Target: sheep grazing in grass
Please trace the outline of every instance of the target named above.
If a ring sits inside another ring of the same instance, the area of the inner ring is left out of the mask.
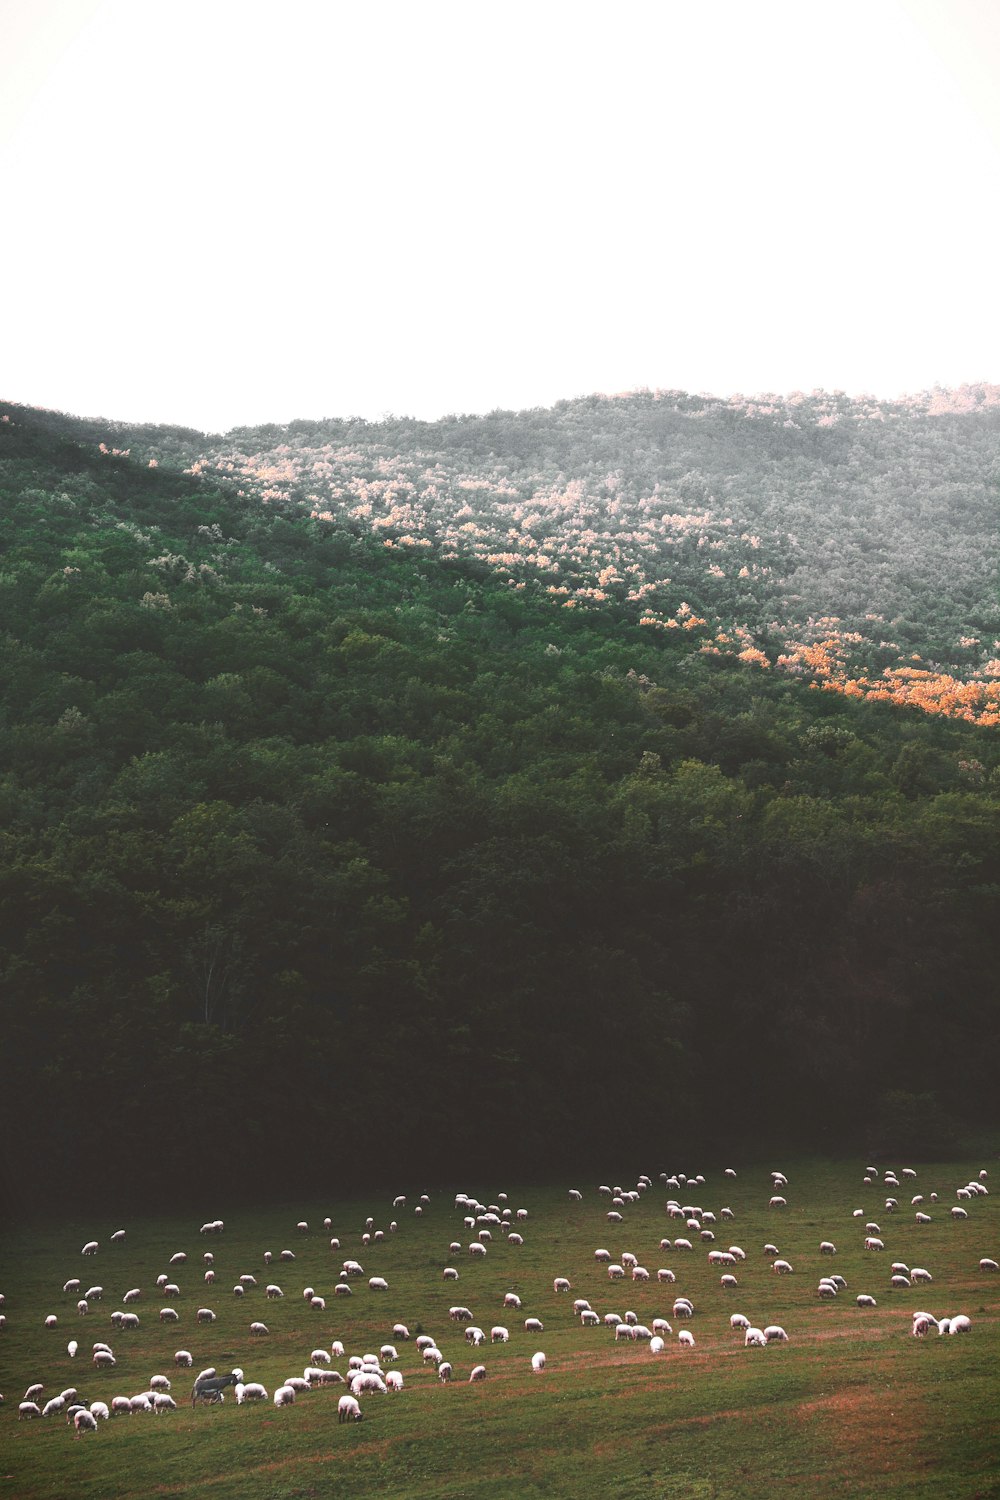
[[[688,1329],[682,1329],[678,1335],[678,1341],[680,1346],[684,1348],[691,1348],[695,1347],[695,1340],[693,1335]]]
[[[340,1397],[338,1403],[338,1423],[344,1423],[350,1421],[362,1421],[362,1413],[360,1405],[356,1397],[346,1394]],[[274,1400],[277,1404],[277,1396],[277,1392]]]
[[[910,1272],[910,1280],[914,1283],[921,1282],[928,1283],[933,1281],[933,1276],[929,1271],[921,1267],[913,1267]]]
[[[763,1329],[765,1339],[768,1343],[775,1342],[788,1342],[788,1333],[779,1325],[769,1325]]]
[[[968,1215],[966,1210],[957,1206],[953,1206],[950,1211],[952,1218],[956,1220],[966,1219]]]
[[[81,1253],[84,1255],[93,1255],[97,1253],[99,1248],[98,1242],[94,1241],[90,1241],[83,1246]]]
[[[438,1365],[438,1379],[443,1383],[448,1383],[452,1378],[453,1371],[452,1366],[449,1362],[443,1361]]]
[[[181,1367],[190,1368],[193,1364],[193,1358],[190,1352],[185,1350],[177,1350],[174,1356],[174,1362],[176,1366]]]
[[[509,1332],[507,1328],[499,1325],[496,1325],[491,1328],[490,1335],[490,1340],[492,1344],[497,1342],[506,1343],[509,1341]]]
[[[469,1378],[469,1383],[482,1381],[487,1378],[487,1371],[485,1365],[476,1365],[471,1372]]]
[[[531,1332],[542,1333],[544,1329],[542,1320],[535,1317],[530,1317],[524,1320],[524,1328],[526,1332]]]
[[[264,1385],[257,1382],[250,1382],[245,1384],[238,1383],[235,1389],[237,1404],[244,1404],[250,1402],[263,1401],[268,1399],[268,1393]]]
[[[873,1296],[866,1294],[859,1294],[856,1298],[856,1303],[858,1307],[873,1308],[877,1306],[876,1300]]]
[[[286,1383],[275,1390],[273,1398],[273,1404],[278,1408],[294,1404],[296,1397],[295,1389]],[[346,1399],[342,1397],[341,1400]]]
[[[108,1405],[104,1402],[100,1401],[93,1401],[90,1406],[90,1411],[93,1416],[100,1420],[109,1420],[110,1413]]]
[[[779,1275],[793,1274],[793,1267],[787,1260],[779,1258],[772,1261],[772,1271]]]
[[[533,1371],[537,1373],[545,1369],[546,1361],[545,1352],[539,1351],[532,1355],[531,1360],[531,1366]]]
[[[931,1327],[937,1327],[937,1320],[927,1313],[922,1315],[914,1315],[911,1332],[913,1336],[919,1338],[925,1337]]]
[[[911,1281],[908,1276],[901,1274],[895,1274],[890,1277],[890,1284],[893,1289],[902,1290],[910,1287]]]
[[[394,1370],[388,1372],[385,1378],[385,1384],[387,1391],[398,1392],[403,1389],[404,1380],[401,1372]]]
[[[64,1294],[70,1294],[75,1295],[80,1291],[81,1283],[79,1279],[74,1278],[69,1280],[64,1284],[63,1289]]]
[[[273,1284],[266,1285],[265,1295],[268,1300],[277,1300],[283,1298],[284,1294],[280,1286]]]
[[[200,1324],[208,1324],[216,1321],[216,1316],[213,1310],[206,1308],[198,1308],[196,1315],[196,1321]]]
[[[30,1420],[42,1415],[40,1408],[34,1400],[26,1400],[19,1403],[18,1412],[18,1420]]]
[[[996,1272],[1000,1267],[997,1261],[989,1257],[985,1257],[979,1260],[979,1269],[988,1272]]]
[[[915,1222],[920,1225],[928,1224],[933,1222],[932,1216],[919,1210],[915,1215]]]
[[[730,1326],[735,1330],[745,1330],[751,1326],[748,1318],[744,1315],[740,1313],[733,1313],[730,1318]]]
[[[75,1430],[78,1436],[86,1432],[97,1432],[97,1421],[93,1414],[86,1408],[81,1408],[74,1413],[73,1421]]]
[[[116,1364],[115,1356],[109,1351],[101,1350],[95,1350],[92,1357],[92,1362],[96,1368],[114,1368]]]
[[[175,1322],[179,1321],[179,1315],[176,1309],[167,1307],[159,1309],[159,1322]]]
[[[571,1283],[566,1277],[555,1277],[553,1284],[553,1288],[556,1293],[570,1292],[571,1288]]]
[[[177,1410],[176,1403],[170,1395],[161,1391],[157,1391],[153,1397],[153,1409],[156,1414],[160,1414],[164,1411]]]
[[[749,1327],[745,1330],[744,1341],[744,1347],[764,1347],[768,1343],[763,1330],[755,1327]]]
[[[458,1270],[452,1267],[445,1267],[442,1274],[444,1280],[455,1281],[459,1280],[459,1274]]]
[[[43,1407],[41,1415],[44,1417],[60,1414],[65,1408],[67,1403],[64,1396],[60,1395],[50,1399]]]
[[[720,1285],[727,1289],[735,1289],[738,1285],[738,1281],[735,1275],[727,1273],[720,1276]]]
[[[269,1332],[268,1328],[263,1322],[255,1321],[250,1324],[249,1329],[250,1336],[261,1337],[268,1336]]]
[[[837,1253],[835,1244],[829,1241],[821,1241],[819,1248],[821,1254],[829,1255],[833,1255]]]
[[[79,1346],[77,1340],[70,1340],[67,1346],[67,1352],[70,1358],[74,1358],[76,1356]]]
[[[474,1325],[468,1325],[465,1330],[465,1336],[466,1342],[476,1347],[484,1343],[486,1336],[484,1330]]]
[[[951,1318],[949,1322],[948,1332],[950,1335],[970,1332],[972,1326],[970,1318],[966,1315],[959,1314]]]
[[[787,1200],[783,1197],[779,1195],[773,1195],[769,1201],[768,1207],[772,1209],[782,1208],[787,1206]]]
[[[153,1390],[169,1391],[171,1388],[171,1382],[165,1375],[157,1374],[150,1379],[149,1388]]]

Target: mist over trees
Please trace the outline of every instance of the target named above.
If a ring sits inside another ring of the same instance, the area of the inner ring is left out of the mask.
[[[741,405],[664,392],[435,423],[306,422],[209,438],[180,429],[131,428],[0,406],[0,1105],[9,1193],[101,1191],[75,1167],[82,1140],[106,1185],[129,1151],[153,1150],[165,1121],[156,1178],[181,1194],[217,1182],[236,1192],[417,1170],[432,1174],[620,1160],[620,1133],[664,1150],[782,1139],[931,1151],[991,1122],[999,1043],[996,1010],[998,854],[996,518],[998,409],[987,388],[895,406],[824,396]]]

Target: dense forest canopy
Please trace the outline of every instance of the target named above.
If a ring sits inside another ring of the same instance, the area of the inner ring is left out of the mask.
[[[622,1129],[638,1143],[735,1147],[775,1135],[932,1151],[990,1120],[1000,1043],[997,1016],[1000,758],[992,722],[997,626],[995,513],[1000,409],[985,390],[898,407],[823,396],[743,405],[662,393],[434,423],[300,423],[212,438],[179,429],[131,428],[0,406],[0,1008],[0,1098],[8,1191],[79,1190],[78,1145],[109,1183],[123,1154],[169,1140],[156,1174],[180,1192],[218,1179],[236,1190],[315,1179],[318,1144],[332,1183],[342,1175],[620,1161]],[[954,682],[953,701],[910,706],[872,685],[906,669]]]

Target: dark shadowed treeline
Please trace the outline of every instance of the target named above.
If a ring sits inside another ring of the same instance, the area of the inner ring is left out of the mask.
[[[211,1180],[245,1192],[426,1169],[543,1171],[574,1160],[621,1160],[622,1144],[739,1149],[764,1138],[943,1150],[955,1130],[989,1121],[1000,1047],[996,1006],[1000,832],[996,735],[972,725],[824,693],[726,654],[704,654],[690,632],[645,630],[624,607],[570,610],[530,578],[516,589],[474,558],[385,547],[357,518],[314,519],[293,505],[99,449],[82,427],[14,409],[0,432],[0,1108],[7,1189],[16,1197],[116,1193],[130,1177],[179,1194]]]

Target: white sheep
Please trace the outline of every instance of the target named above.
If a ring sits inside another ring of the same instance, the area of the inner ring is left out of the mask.
[[[67,1352],[70,1358],[74,1358],[76,1356],[79,1346],[77,1340],[70,1340],[67,1345]]]
[[[652,1354],[658,1354],[662,1352],[665,1346],[664,1338],[658,1335],[653,1337],[650,1341],[649,1347]]]
[[[250,1382],[236,1387],[236,1399],[238,1404],[244,1404],[248,1402],[268,1400],[268,1393],[264,1385],[258,1382]]]
[[[179,1315],[176,1309],[168,1307],[160,1308],[159,1315],[159,1322],[175,1322],[179,1321]]]
[[[129,1398],[121,1396],[117,1396],[112,1399],[111,1406],[111,1414],[117,1416],[127,1414],[131,1414],[131,1403]]]
[[[161,1391],[157,1391],[153,1397],[153,1406],[154,1412],[158,1414],[164,1411],[177,1410],[176,1403],[170,1395]]]
[[[273,1398],[273,1404],[277,1407],[282,1407],[293,1404],[296,1398],[295,1389],[286,1383],[275,1390]],[[346,1399],[342,1397],[341,1400]]]
[[[736,1276],[730,1273],[725,1273],[720,1278],[720,1285],[727,1289],[732,1289],[737,1287],[739,1283]]]
[[[506,1327],[499,1325],[495,1325],[491,1328],[490,1335],[490,1340],[492,1344],[497,1342],[506,1343],[509,1341],[509,1331]]]
[[[519,1246],[523,1246],[524,1242],[523,1237],[518,1233],[511,1232],[507,1238],[508,1245]]]
[[[951,1317],[948,1330],[950,1335],[969,1332],[972,1326],[970,1318],[967,1315],[962,1314]]]
[[[553,1284],[553,1288],[556,1293],[561,1293],[571,1291],[571,1283],[566,1277],[555,1277]]]
[[[859,1294],[856,1298],[856,1303],[858,1307],[873,1308],[877,1306],[876,1299],[870,1295],[866,1294]]]
[[[537,1373],[545,1369],[546,1362],[546,1357],[543,1351],[538,1351],[531,1356],[531,1366],[533,1371]]]
[[[60,1414],[66,1406],[67,1402],[63,1396],[59,1395],[52,1398],[44,1405],[41,1415],[44,1417]]]
[[[438,1366],[438,1378],[443,1384],[448,1382],[452,1379],[453,1369],[451,1363],[443,1360]]]
[[[79,1435],[85,1432],[97,1430],[97,1421],[93,1414],[86,1408],[81,1408],[74,1412],[73,1420],[75,1431]]]
[[[40,1408],[34,1400],[25,1400],[20,1403],[18,1409],[18,1420],[30,1420],[42,1415]]]
[[[83,1246],[81,1253],[84,1255],[93,1255],[97,1253],[99,1248],[98,1242],[94,1241],[90,1241]]]
[[[686,1348],[691,1348],[695,1347],[695,1340],[693,1334],[688,1329],[682,1329],[678,1335],[678,1341],[680,1346]]]
[[[825,1240],[820,1243],[819,1249],[821,1254],[829,1255],[833,1255],[837,1253],[835,1243]]]
[[[385,1379],[385,1383],[387,1390],[399,1393],[403,1388],[403,1374],[395,1369],[387,1373]]]
[[[179,1367],[191,1368],[193,1364],[193,1358],[190,1352],[185,1350],[177,1350],[174,1356],[174,1363]]]
[[[772,1271],[779,1275],[793,1274],[793,1267],[787,1260],[779,1258],[772,1261]]]
[[[109,1420],[110,1412],[108,1405],[102,1401],[93,1401],[90,1406],[90,1411],[93,1416],[100,1420]]]
[[[472,1370],[469,1377],[470,1383],[482,1381],[487,1378],[487,1371],[485,1365],[477,1365]]]
[[[202,1307],[197,1310],[196,1317],[196,1321],[200,1324],[207,1324],[216,1322],[216,1316],[213,1310]]]
[[[455,1281],[459,1280],[459,1273],[457,1269],[452,1267],[445,1267],[442,1274],[444,1280]]]
[[[979,1260],[979,1269],[988,1272],[996,1272],[1000,1267],[997,1261],[989,1257],[985,1257]]]
[[[765,1347],[768,1342],[762,1329],[750,1326],[745,1330],[744,1343],[745,1347]]]
[[[267,1284],[265,1291],[265,1295],[268,1300],[276,1300],[284,1298],[283,1290],[276,1284]]]
[[[269,1336],[269,1328],[262,1322],[256,1321],[249,1324],[249,1331],[250,1335],[257,1337]]]
[[[465,1328],[465,1338],[467,1342],[477,1347],[485,1342],[486,1335],[482,1328],[474,1325],[470,1325]]]
[[[140,1319],[138,1314],[132,1313],[120,1313],[118,1316],[118,1326],[123,1330],[134,1330],[139,1328],[140,1324]]]
[[[788,1342],[788,1333],[779,1325],[768,1325],[763,1329],[765,1339],[768,1343],[773,1342]]]
[[[745,1330],[751,1326],[748,1318],[744,1315],[740,1313],[733,1313],[730,1318],[730,1326],[735,1330]]]
[[[371,1291],[387,1291],[389,1287],[388,1281],[382,1277],[377,1276],[369,1278],[368,1286]]]
[[[921,1267],[913,1267],[910,1272],[910,1278],[912,1283],[921,1282],[929,1283],[933,1281],[933,1276],[929,1271]]]
[[[542,1320],[536,1317],[530,1317],[524,1320],[524,1331],[542,1333],[544,1329]]]

